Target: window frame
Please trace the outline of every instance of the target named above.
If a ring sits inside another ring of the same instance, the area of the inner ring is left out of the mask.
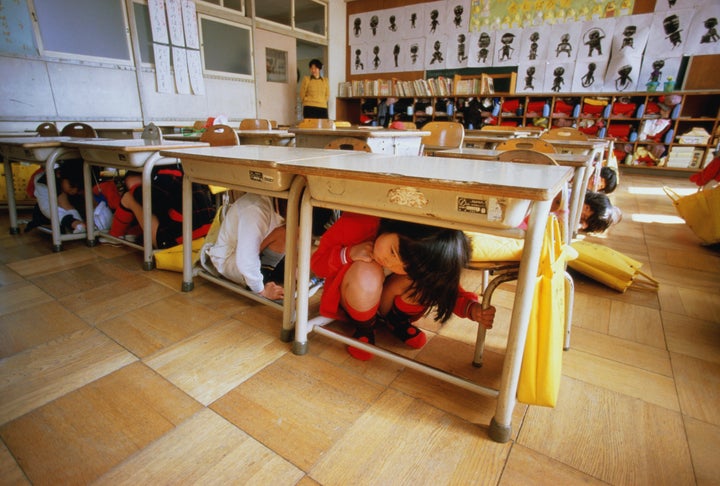
[[[258,2],[263,0],[253,0],[253,17],[258,25],[267,27],[271,30],[279,31],[283,33],[294,33],[296,37],[301,37],[306,38],[311,37],[319,40],[323,40],[327,41],[328,37],[328,15],[329,5],[327,1],[321,0],[308,0],[323,7],[324,11],[324,34],[319,34],[296,26],[295,21],[295,4],[296,0],[291,0],[290,11],[290,20],[291,25],[286,25],[261,17],[257,16],[257,10],[254,5]]]
[[[254,57],[253,30],[251,26],[229,20],[219,18],[209,14],[198,12],[198,23],[200,46],[200,52],[203,70],[203,74],[206,78],[211,76],[250,80],[254,80]],[[206,68],[205,43],[202,21],[204,19],[218,23],[227,25],[244,30],[248,31],[249,47],[248,57],[249,61],[250,73],[246,74],[224,71],[218,71]]]

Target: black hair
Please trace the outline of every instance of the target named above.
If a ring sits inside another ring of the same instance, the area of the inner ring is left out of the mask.
[[[601,233],[607,230],[613,224],[618,222],[621,218],[621,214],[618,208],[614,207],[606,194],[592,191],[587,191],[583,202],[590,207],[592,214],[588,216],[585,222],[585,227],[579,231],[589,233]]]
[[[82,188],[84,184],[83,173],[83,159],[68,159],[61,162],[56,169],[56,176],[58,181],[65,179],[75,188]]]
[[[309,62],[309,66],[311,69],[314,65],[315,66],[319,69],[322,69],[323,67],[323,63],[318,59],[313,59]]]
[[[396,233],[399,239],[399,255],[404,264],[404,268],[412,282],[409,289],[410,294],[418,303],[428,308],[436,306],[436,319],[445,323],[451,316],[456,304],[462,270],[466,267],[470,253],[470,242],[462,231],[412,223],[383,219],[377,234]]]
[[[600,191],[606,194],[610,194],[616,189],[617,185],[617,174],[615,170],[610,167],[605,166],[600,169],[600,178],[604,179],[605,183],[605,187]]]

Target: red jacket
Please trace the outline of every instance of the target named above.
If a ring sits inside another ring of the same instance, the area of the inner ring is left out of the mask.
[[[320,313],[324,316],[336,319],[348,319],[340,307],[340,285],[346,272],[350,268],[351,262],[343,263],[341,254],[344,248],[348,248],[367,241],[375,241],[380,221],[378,217],[363,215],[354,213],[344,212],[337,222],[332,225],[322,237],[318,248],[311,257],[311,268],[314,274],[325,279],[320,308]],[[467,317],[467,310],[472,302],[477,302],[478,296],[459,287],[454,313],[460,317]]]

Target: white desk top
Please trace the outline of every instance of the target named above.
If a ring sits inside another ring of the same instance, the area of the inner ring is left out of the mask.
[[[208,144],[203,142],[193,142],[165,141],[161,144],[154,144],[141,139],[70,139],[63,141],[63,145],[80,148],[89,149],[101,149],[128,152],[141,152],[156,151],[164,149],[177,149],[208,146]]]
[[[243,165],[261,165],[271,167],[279,167],[285,162],[292,160],[300,160],[332,156],[341,156],[354,153],[348,151],[328,150],[324,149],[255,145],[240,145],[234,146],[207,147],[187,149],[177,152],[170,149],[162,149],[161,155],[183,159],[202,160],[210,160],[223,163]]]
[[[401,130],[378,128],[368,127],[332,128],[305,128],[293,127],[287,130],[297,135],[321,135],[337,137],[353,137],[366,139],[373,137],[399,138],[422,137],[430,135],[430,131],[416,130]]]
[[[70,137],[31,137],[18,136],[14,137],[0,137],[0,145],[4,145],[21,146],[25,148],[34,148],[57,147],[61,146],[62,142],[76,140],[86,140],[84,139],[74,139]]]
[[[443,150],[441,153],[443,157],[458,158],[464,158],[478,160],[495,160],[502,151],[495,149],[489,149],[470,147],[465,147],[457,149]],[[593,162],[587,154],[565,153],[551,153],[549,154],[559,165],[570,166],[588,166]]]

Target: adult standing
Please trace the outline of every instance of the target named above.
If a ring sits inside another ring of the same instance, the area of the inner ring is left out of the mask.
[[[321,76],[321,72],[323,65],[321,61],[317,59],[312,59],[309,63],[310,75],[303,78],[300,89],[300,97],[303,109],[303,118],[328,118],[329,84],[327,78]]]

